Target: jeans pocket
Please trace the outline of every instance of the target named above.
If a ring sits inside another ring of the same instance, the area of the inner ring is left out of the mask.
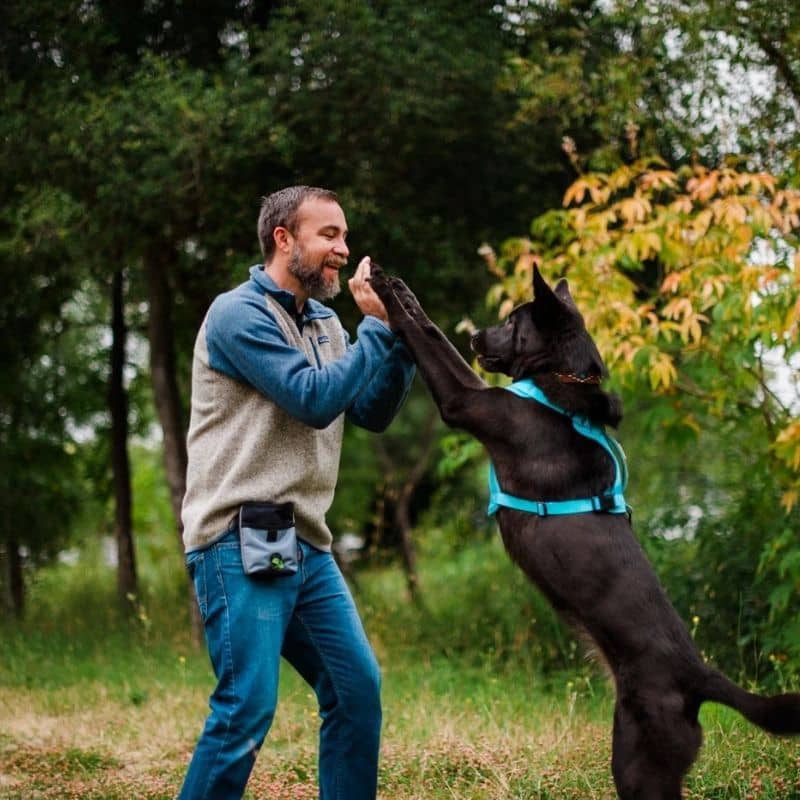
[[[194,586],[197,601],[201,616],[205,621],[207,614],[207,590],[205,560],[205,552],[201,550],[189,553],[186,557],[186,563],[189,574]]]

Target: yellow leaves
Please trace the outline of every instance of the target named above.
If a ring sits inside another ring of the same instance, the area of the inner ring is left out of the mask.
[[[709,209],[704,209],[695,217],[690,226],[690,230],[698,237],[702,237],[707,233],[713,219],[713,212]]]
[[[658,352],[651,360],[649,371],[650,386],[653,391],[665,390],[671,387],[677,378],[677,371],[675,367],[673,358],[668,354],[664,352]]]
[[[644,222],[648,215],[652,213],[652,205],[649,199],[643,196],[635,195],[635,196],[624,199],[615,204],[618,215],[629,229],[637,223]]]
[[[623,363],[628,366],[632,366],[634,359],[644,345],[644,339],[639,336],[624,339],[618,342],[611,351],[610,360],[612,364]]]
[[[693,314],[693,310],[691,302],[687,297],[680,297],[672,300],[664,307],[662,313],[664,317],[676,320]]]
[[[681,420],[682,424],[691,429],[694,433],[699,435],[702,431],[701,425],[699,423],[696,417],[692,414],[685,414]]]
[[[498,315],[501,320],[506,318],[512,311],[516,304],[510,297],[501,303],[498,311]]]
[[[496,253],[489,243],[483,242],[476,252],[483,258],[489,272],[497,277],[503,277],[503,273],[498,266]]]
[[[783,326],[783,331],[787,334],[793,337],[797,337],[798,327],[798,323],[800,323],[800,297],[796,302],[789,310],[786,315]]]
[[[677,297],[668,302],[662,311],[662,315],[669,320],[674,320],[678,323],[676,329],[684,343],[699,343],[702,338],[702,324],[708,322],[708,317],[695,311],[691,301],[686,297]]]
[[[626,303],[618,301],[611,302],[610,310],[617,316],[615,327],[618,333],[635,332],[641,328],[642,320],[637,310],[632,308]]]
[[[632,247],[636,253],[635,260],[643,261],[649,259],[658,255],[662,248],[662,244],[661,237],[655,231],[644,231],[646,232],[636,233],[631,237]]]
[[[532,278],[534,265],[541,266],[542,262],[542,258],[538,255],[531,253],[523,253],[518,257],[514,271],[516,275],[530,279]]]
[[[800,419],[795,419],[786,426],[777,436],[775,442],[775,448],[778,454],[790,467],[796,471],[800,471]]]
[[[778,435],[773,446],[778,456],[796,475],[794,482],[784,493],[781,498],[781,505],[787,513],[791,512],[800,500],[800,420],[796,419],[785,428]]]
[[[575,181],[566,191],[563,200],[563,206],[567,207],[572,204],[582,204],[587,192],[593,203],[599,203],[607,201],[609,194],[609,188],[602,186],[604,177],[601,173],[593,176],[584,176]]]
[[[651,232],[634,231],[627,235],[618,239],[615,249],[616,260],[627,258],[634,262],[642,262],[658,255],[661,249],[661,239],[657,233]]]
[[[715,222],[732,229],[746,221],[748,215],[748,211],[744,203],[735,197],[726,197],[716,201],[711,205],[711,209]]]
[[[659,319],[652,304],[643,304],[637,308],[636,312],[641,321],[642,324],[646,324],[652,334],[657,334],[659,325]]]
[[[730,281],[730,276],[726,275],[716,275],[707,278],[701,283],[700,296],[703,302],[703,307],[706,308],[716,299],[721,299],[725,293],[726,287]]]
[[[800,499],[800,491],[797,489],[790,489],[783,494],[780,502],[787,514],[791,512]]]

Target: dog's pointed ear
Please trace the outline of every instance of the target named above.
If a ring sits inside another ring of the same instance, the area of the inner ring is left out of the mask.
[[[537,299],[545,300],[548,295],[553,294],[551,289],[542,276],[537,265],[534,263],[533,270],[533,286],[534,298]]]
[[[566,278],[561,278],[557,284],[554,291],[555,295],[565,304],[577,310],[577,306],[570,292],[568,283]]]
[[[564,302],[550,287],[535,264],[533,270],[533,294],[536,310],[536,315],[540,325],[549,326],[556,326],[560,318],[564,317]]]

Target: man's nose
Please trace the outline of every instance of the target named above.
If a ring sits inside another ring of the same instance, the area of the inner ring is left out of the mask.
[[[349,256],[349,249],[344,239],[338,239],[335,244],[334,247],[336,253],[346,258]]]

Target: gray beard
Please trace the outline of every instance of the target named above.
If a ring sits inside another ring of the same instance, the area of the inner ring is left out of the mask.
[[[300,248],[296,248],[293,253],[288,264],[288,270],[299,282],[307,296],[319,301],[331,300],[339,294],[341,288],[337,276],[334,280],[326,281],[323,276],[323,266],[316,267],[304,260]]]

